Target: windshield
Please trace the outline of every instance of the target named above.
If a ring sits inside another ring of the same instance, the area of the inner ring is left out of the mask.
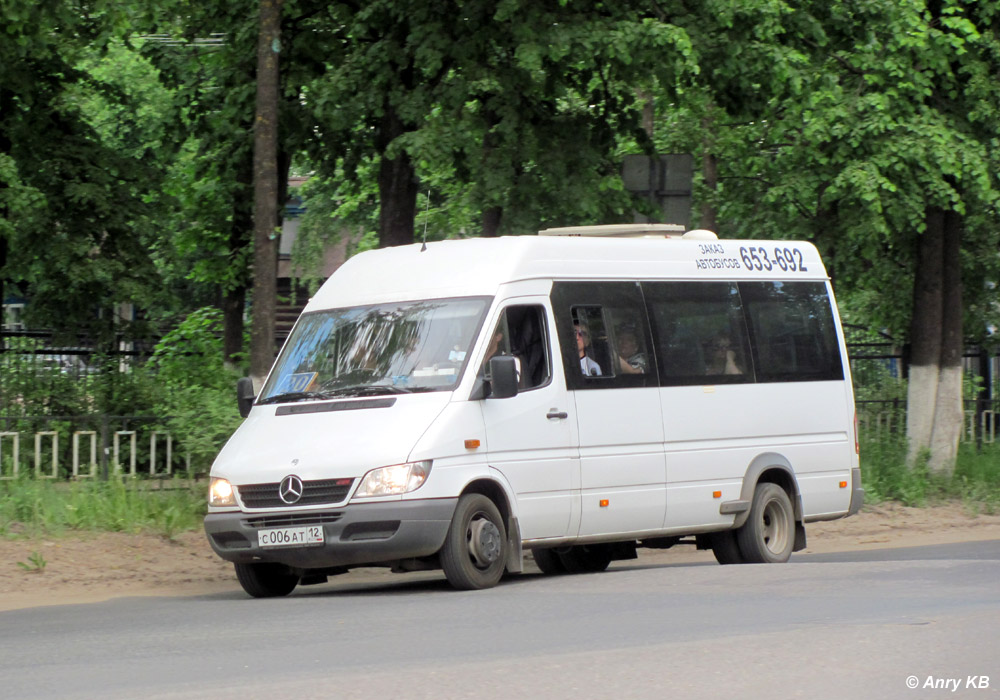
[[[258,404],[349,396],[363,396],[453,389],[458,382],[489,302],[485,297],[395,303],[315,312],[301,318],[279,357],[269,380],[258,398]]]

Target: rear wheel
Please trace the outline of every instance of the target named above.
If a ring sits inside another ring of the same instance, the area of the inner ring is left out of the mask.
[[[745,559],[740,551],[735,530],[727,530],[712,534],[710,537],[710,545],[714,555],[718,563],[724,565],[745,563]]]
[[[736,533],[740,551],[747,563],[780,563],[788,560],[793,550],[795,531],[795,519],[791,501],[787,493],[778,485],[766,482],[758,484],[755,491],[748,520]]]
[[[238,579],[245,592],[256,598],[262,598],[286,596],[294,590],[300,580],[298,576],[292,573],[283,565],[271,563],[255,563],[247,564],[235,563],[234,567]]]
[[[466,590],[489,588],[498,583],[505,569],[508,548],[504,523],[499,511],[494,503],[484,495],[473,493],[464,495],[460,498],[440,555],[441,565],[450,584],[457,589]]]
[[[610,564],[612,557],[612,551],[610,545],[600,544],[592,545],[579,545],[571,547],[567,551],[558,553],[558,555],[568,573],[594,573],[604,571]]]
[[[533,558],[540,571],[544,574],[550,575],[565,574],[567,570],[560,557],[553,549],[539,549],[532,549]]]

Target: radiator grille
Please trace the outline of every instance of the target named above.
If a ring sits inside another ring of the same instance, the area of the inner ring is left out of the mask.
[[[315,512],[311,513],[290,514],[254,517],[245,520],[246,524],[254,528],[288,527],[293,526],[322,525],[336,522],[343,517],[343,512]]]
[[[346,499],[354,480],[350,479],[330,479],[326,480],[303,481],[303,496],[293,506],[302,506],[340,503]],[[244,505],[248,508],[277,508],[290,507],[279,496],[279,482],[274,483],[252,484],[237,487]]]

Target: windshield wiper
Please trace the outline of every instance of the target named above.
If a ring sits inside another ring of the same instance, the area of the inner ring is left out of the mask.
[[[287,392],[271,396],[257,402],[260,405],[276,403],[281,403],[330,398],[330,392],[315,392],[308,391],[304,392]]]

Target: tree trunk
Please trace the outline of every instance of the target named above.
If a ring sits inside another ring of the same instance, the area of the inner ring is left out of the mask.
[[[912,467],[924,454],[928,454],[928,467],[934,471],[947,473],[953,469],[963,423],[962,400],[962,352],[963,348],[961,267],[960,263],[961,217],[955,212],[929,208],[926,214],[927,225],[925,233],[919,236],[910,337],[911,347],[907,409],[908,464]]]
[[[381,157],[378,179],[380,201],[379,222],[379,247],[389,247],[413,243],[418,187],[413,166],[407,153],[401,150],[391,161],[386,155],[387,150],[392,142],[405,132],[404,124],[392,106],[387,104],[376,139],[376,146]]]
[[[498,237],[503,211],[503,204],[506,200],[510,190],[504,193],[498,192],[496,188],[489,187],[484,183],[491,179],[485,175],[498,166],[493,162],[498,146],[498,137],[496,131],[501,122],[500,114],[487,106],[482,113],[485,126],[482,142],[480,168],[481,172],[478,187],[478,197],[481,208],[482,237]],[[512,188],[515,183],[508,183],[508,188]]]
[[[493,206],[484,210],[482,218],[483,224],[483,237],[495,237],[499,235],[499,231],[503,209],[499,206]]]
[[[240,186],[232,204],[232,217],[229,236],[229,253],[231,265],[235,265],[235,261],[242,259],[242,252],[252,243],[254,226],[253,199],[244,195],[254,187],[254,166],[252,153],[247,153],[246,157],[242,158],[236,173],[237,182]],[[235,366],[235,356],[244,351],[244,309],[248,288],[247,270],[241,268],[233,271],[235,278],[223,287],[221,308],[223,315],[223,359],[227,366]]]
[[[243,351],[243,338],[244,322],[243,318],[246,292],[246,286],[240,285],[224,292],[222,301],[223,323],[223,357],[225,365],[232,368],[236,363],[236,356]]]
[[[706,188],[714,195],[718,187],[717,164],[716,157],[707,149],[703,152],[702,163],[703,177]],[[717,233],[717,211],[712,198],[707,198],[701,202],[700,211],[700,227]]]
[[[8,250],[8,239],[0,234],[0,327],[6,319],[3,305],[5,297],[5,289],[6,269]],[[7,114],[9,110],[13,109],[14,101],[13,93],[0,87],[0,114]],[[12,143],[4,130],[0,130],[0,154],[9,155]],[[0,220],[9,221],[8,205],[2,203],[7,199],[0,196]],[[4,180],[0,180],[0,191],[9,188],[9,184]],[[4,345],[0,342],[0,352],[4,351]]]
[[[926,231],[917,238],[917,261],[914,282],[914,299],[910,328],[911,362],[909,374],[907,410],[908,463],[912,465],[922,452],[929,449],[932,431],[939,375],[942,331],[942,296],[943,272],[941,265],[943,246],[943,210],[931,209],[926,214]]]
[[[930,458],[928,466],[931,471],[948,474],[953,471],[961,435],[964,425],[964,414],[962,400],[963,313],[961,271],[961,245],[962,221],[959,214],[949,210],[944,218],[942,269],[942,327],[940,365],[933,425],[930,443]]]
[[[278,182],[277,152],[278,130],[279,78],[278,43],[280,39],[282,0],[259,0],[260,15],[259,20],[256,109],[254,135],[254,271],[251,341],[251,374],[256,392],[260,389],[272,363],[275,352],[275,319],[277,262]]]
[[[712,117],[713,111],[703,119],[702,126],[704,137],[702,145],[702,174],[705,187],[709,193],[700,204],[700,228],[716,232],[718,223],[714,197],[718,187],[717,159],[714,153],[715,148],[713,135],[715,128]]]

